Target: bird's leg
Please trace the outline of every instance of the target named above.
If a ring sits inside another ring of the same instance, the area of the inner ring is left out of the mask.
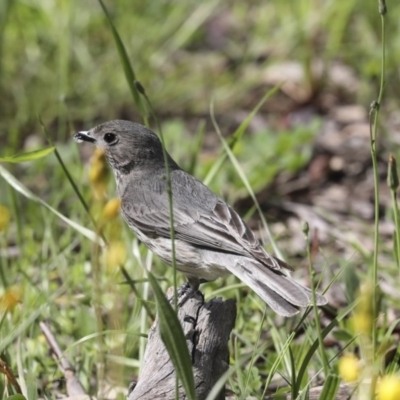
[[[192,290],[192,287],[189,282],[185,282],[179,287],[177,293],[178,297],[180,297],[184,295]]]
[[[178,305],[181,306],[186,302],[192,293],[200,295],[202,299],[202,303],[204,303],[204,298],[203,294],[199,291],[199,286],[201,282],[198,278],[191,277],[189,278],[188,276],[188,281],[178,288],[178,293],[177,293],[179,301]]]
[[[192,277],[188,277],[188,282],[193,291],[197,292],[199,290],[200,282],[201,284],[200,279],[190,276]]]
[[[207,282],[206,280],[197,278],[195,277],[188,277],[188,282],[190,286],[195,293],[200,295],[202,299],[202,303],[203,305],[205,301],[203,293],[199,290],[199,287],[201,283]]]

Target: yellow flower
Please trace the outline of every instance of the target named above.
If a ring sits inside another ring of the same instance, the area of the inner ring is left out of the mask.
[[[102,212],[102,216],[105,221],[110,221],[119,215],[120,208],[121,204],[121,200],[118,198],[114,198],[110,200],[105,204],[105,205]]]
[[[370,335],[372,330],[373,322],[373,289],[372,285],[367,283],[360,286],[358,297],[357,295],[358,303],[355,308],[352,320],[354,332],[358,334]]]
[[[339,361],[339,373],[344,381],[349,383],[357,381],[360,373],[360,368],[359,361],[355,355],[351,354],[347,354],[342,357]]]
[[[5,290],[5,291],[0,297],[0,310],[6,311],[10,311],[13,310],[16,305],[21,302],[22,294],[22,292],[20,288],[16,287],[10,287]]]
[[[9,209],[7,207],[0,205],[0,232],[6,230],[9,224],[11,216],[10,213]]]
[[[361,285],[359,290],[358,299],[359,301],[357,305],[357,309],[358,311],[372,314],[373,305],[372,300],[373,302],[373,287],[370,283],[366,283],[362,285]]]
[[[353,328],[355,333],[357,334],[362,333],[367,335],[371,333],[373,320],[372,319],[372,315],[369,313],[356,311],[352,318]]]
[[[106,251],[105,259],[106,265],[109,269],[113,269],[125,263],[127,255],[126,253],[126,249],[125,244],[119,241],[115,241],[110,243]]]
[[[107,175],[107,169],[106,164],[100,161],[96,160],[96,161],[92,162],[90,166],[89,175],[89,179],[92,184],[98,184],[98,183],[106,181]]]
[[[108,177],[108,170],[104,150],[96,148],[91,158],[90,163],[89,175],[89,179],[94,189],[97,196],[103,196],[106,189],[106,185]]]
[[[377,400],[400,400],[400,377],[393,375],[388,375],[383,377],[380,381],[377,386]]]

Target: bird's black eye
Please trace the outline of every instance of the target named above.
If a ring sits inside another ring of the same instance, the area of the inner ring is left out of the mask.
[[[112,133],[106,133],[103,138],[106,143],[109,144],[116,144],[118,140],[117,135],[116,135]]]

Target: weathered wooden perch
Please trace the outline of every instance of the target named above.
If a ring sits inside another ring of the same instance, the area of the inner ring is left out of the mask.
[[[182,325],[189,351],[191,355],[197,396],[199,400],[205,399],[213,386],[228,368],[229,353],[228,348],[228,340],[236,318],[236,306],[233,300],[224,301],[220,298],[215,298],[204,304],[201,294],[191,291],[179,296],[178,302],[187,299],[178,309],[178,318]],[[175,400],[175,385],[176,385],[174,368],[167,351],[160,337],[157,318],[150,331],[141,372],[138,382],[128,396],[128,400],[153,400],[158,399]],[[179,399],[187,399],[181,383],[179,389]],[[217,399],[221,400],[225,398],[223,391]],[[172,297],[170,292],[168,297]]]

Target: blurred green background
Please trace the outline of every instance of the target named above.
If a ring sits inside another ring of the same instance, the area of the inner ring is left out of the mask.
[[[145,88],[163,128],[168,150],[181,165],[202,180],[213,167],[222,148],[210,117],[210,107],[224,136],[229,137],[256,106],[265,94],[277,85],[282,85],[261,107],[245,134],[235,147],[235,154],[254,191],[259,192],[268,187],[282,171],[297,172],[310,161],[313,143],[331,109],[336,106],[357,104],[367,109],[378,93],[381,49],[381,26],[377,1],[353,0],[255,0],[205,1],[181,0],[137,1],[120,0],[104,2],[126,48],[137,78]],[[138,370],[145,342],[135,335],[148,330],[149,322],[141,304],[122,281],[120,271],[107,268],[100,274],[92,258],[94,253],[91,243],[49,211],[14,190],[0,176],[0,203],[9,210],[10,223],[0,234],[1,299],[12,290],[19,303],[0,324],[0,352],[15,369],[17,350],[33,387],[52,391],[43,375],[52,379],[57,367],[47,355],[47,347],[39,333],[37,322],[46,319],[52,322],[64,349],[74,343],[67,353],[78,367],[81,381],[93,394],[93,371],[101,375],[100,365],[124,387]],[[111,119],[128,119],[143,122],[131,95],[108,22],[98,2],[85,0],[1,0],[0,5],[0,157],[47,147],[48,143],[40,123],[40,118],[97,219],[100,214],[84,165],[93,152],[89,146],[78,147],[71,139],[74,132]],[[93,230],[91,222],[68,182],[55,156],[51,156],[27,163],[2,165],[38,196],[67,217]],[[391,36],[387,43],[387,57],[384,117],[399,107],[400,71],[400,1],[388,1],[387,33]],[[253,350],[264,308],[257,296],[231,288],[235,281],[229,277],[226,296],[241,299],[235,337],[235,357]],[[210,183],[210,187],[232,204],[248,193],[232,165],[227,162]],[[258,394],[269,365],[252,365],[247,389],[239,388],[242,393]],[[106,232],[131,248],[133,234],[119,222]],[[126,267],[138,281],[144,277],[136,256],[128,251]],[[125,337],[109,335],[93,342],[89,335],[107,329],[120,329],[133,334]],[[172,272],[156,262],[154,271],[171,285]],[[261,340],[269,349],[271,362],[278,357],[272,346],[277,341],[267,336]],[[147,285],[139,281],[140,297],[151,298]],[[294,325],[289,320],[281,331],[283,342]],[[107,197],[114,197],[114,183],[109,181]],[[209,286],[209,295],[222,286],[220,282]],[[115,370],[116,366],[127,368],[124,375]],[[77,342],[86,336],[89,340],[82,344]],[[306,350],[300,346],[299,357]]]
[[[252,108],[268,86],[266,72],[269,67],[290,61],[297,62],[302,70],[298,85],[309,94],[304,96],[303,102],[309,101],[326,88],[324,78],[332,63],[343,62],[363,81],[354,96],[357,102],[367,105],[375,97],[377,75],[379,71],[380,20],[377,16],[377,2],[357,0],[341,1],[316,0],[282,1],[205,1],[200,4],[196,1],[133,2],[120,0],[105,2],[125,45],[138,78],[146,89],[158,114],[164,123],[174,118],[208,117],[211,99],[218,115]],[[33,1],[3,0],[0,6],[0,76],[1,90],[0,127],[3,152],[17,150],[24,138],[40,131],[38,120],[39,114],[56,139],[65,139],[75,127],[90,126],[95,122],[118,118],[137,118],[109,27],[97,1]],[[399,83],[400,29],[397,18],[387,18],[391,39],[388,45],[388,80],[387,95],[395,96]],[[389,2],[390,15],[399,15],[399,2]],[[321,63],[323,70],[317,78],[311,71],[316,60]]]

